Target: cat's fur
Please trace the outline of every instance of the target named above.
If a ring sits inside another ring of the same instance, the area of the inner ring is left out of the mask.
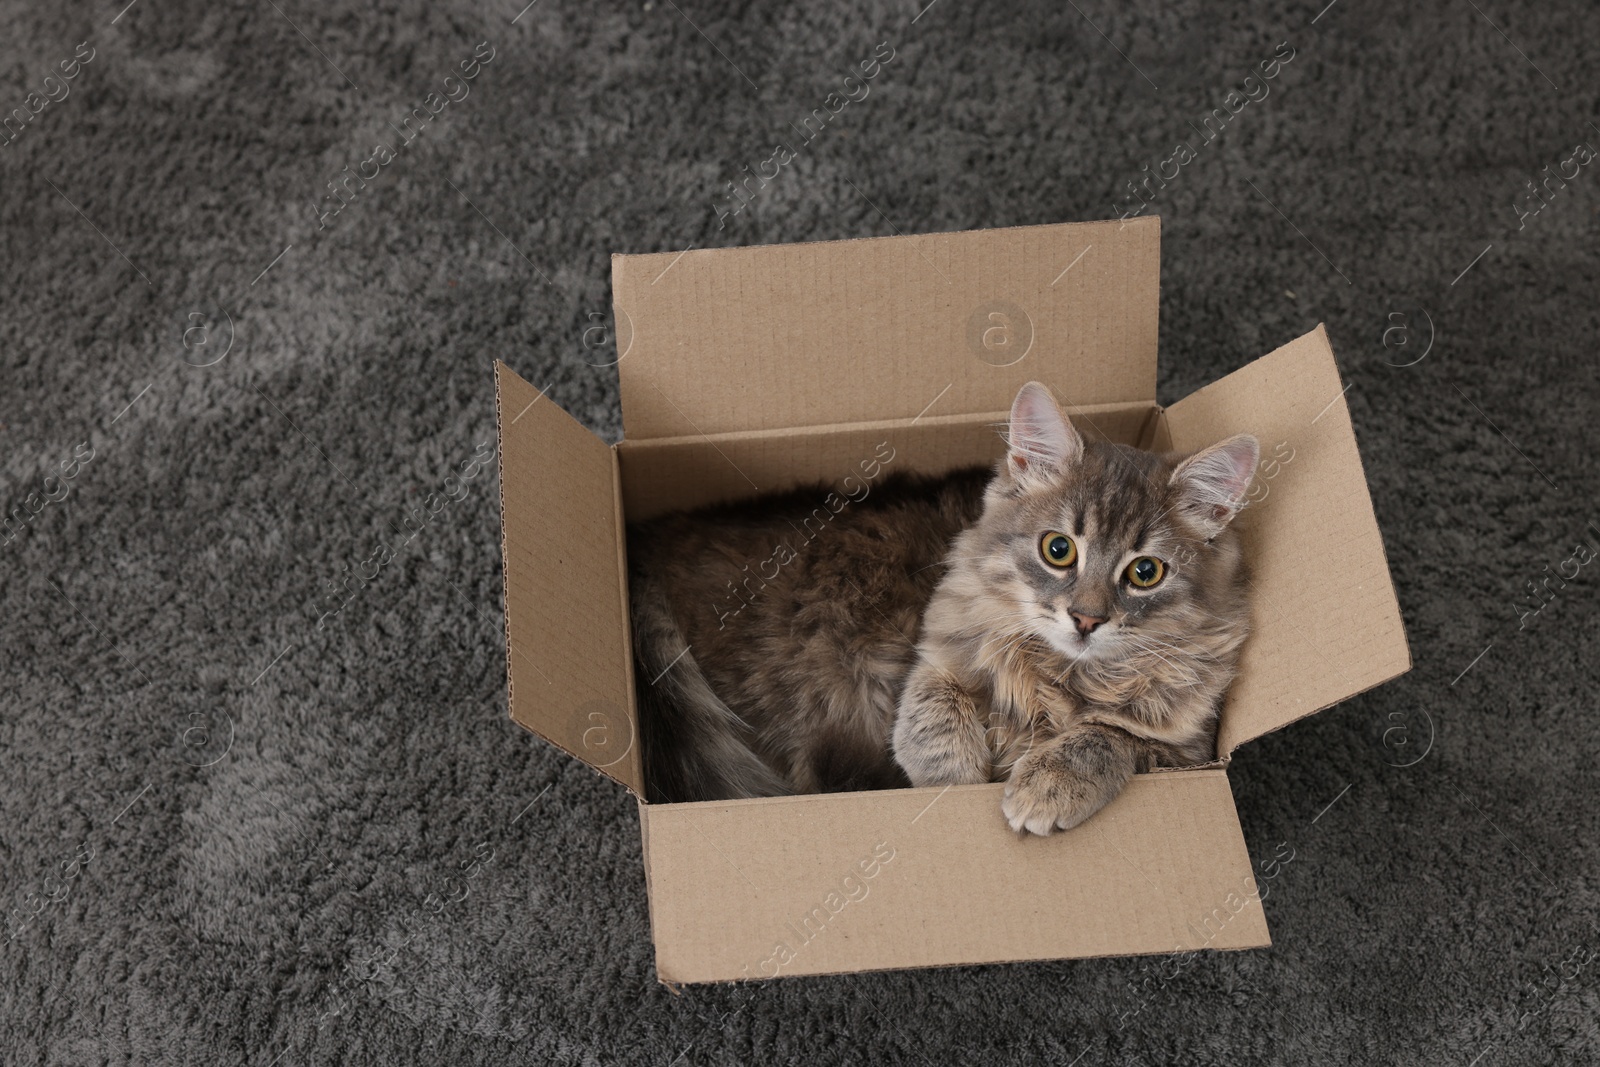
[[[1211,761],[1217,712],[1249,627],[1243,566],[1230,521],[1240,505],[1258,459],[1255,439],[1235,437],[1187,459],[1079,438],[1044,387],[1032,382],[1018,394],[1009,425],[1007,455],[994,471],[968,470],[937,478],[893,476],[838,511],[818,508],[828,491],[820,488],[631,525],[628,536],[641,732],[650,799],[668,801],[1006,780],[1003,812],[1013,828],[1043,834],[1078,824],[1114,797],[1134,771]],[[1130,560],[1147,555],[1166,561],[1165,577],[1147,592],[1134,589],[1124,576]],[[1040,539],[1053,530],[1074,539],[1079,561],[1065,571],[1048,565]]]
[[[977,519],[989,470],[977,468],[934,479],[902,474],[881,476],[850,498],[821,486],[634,524],[627,528],[636,682],[648,797],[653,801],[679,801],[910,786],[890,752],[889,737],[903,681],[913,665],[919,619],[943,573],[942,561],[957,534]]]
[[[1254,437],[1234,437],[1182,461],[1119,445],[1083,442],[1043,387],[1029,383],[1013,404],[1008,454],[986,493],[982,518],[955,541],[945,576],[924,615],[916,665],[906,683],[893,738],[896,758],[917,786],[1006,780],[1003,811],[1012,828],[1042,834],[1076,825],[1112,799],[1135,771],[1214,760],[1216,717],[1249,627],[1243,563],[1230,523],[1254,473],[1259,449]],[[1039,543],[1046,530],[1064,532],[1079,546],[1077,564],[1060,571],[1046,564]],[[1145,592],[1125,578],[1132,560],[1148,556],[1165,562],[1165,578]]]

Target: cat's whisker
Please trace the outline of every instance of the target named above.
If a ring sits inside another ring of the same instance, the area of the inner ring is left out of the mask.
[[[1131,646],[1144,649],[1164,649],[1174,654],[1187,657],[1193,655],[1193,650],[1145,635],[1133,635],[1126,639]]]
[[[919,574],[926,570],[939,566],[947,566],[956,562],[969,562],[985,560],[992,558],[990,555],[959,557],[952,556],[910,572],[911,575]]]
[[[1182,647],[1170,643],[1147,637],[1138,637],[1133,640],[1146,642],[1151,646],[1164,648],[1169,650],[1175,654],[1187,656],[1193,654],[1193,649]]]
[[[1184,650],[1191,650],[1200,647],[1193,634],[1176,634],[1165,631],[1147,630],[1132,631],[1133,636],[1143,639],[1154,639],[1162,637],[1168,637],[1184,642]]]
[[[1163,647],[1178,655],[1184,655],[1184,651],[1162,642],[1156,642],[1135,637],[1127,641],[1134,654],[1146,654],[1154,656],[1169,664],[1176,670],[1192,673],[1192,669],[1186,665],[1181,666],[1170,659],[1158,649]]]

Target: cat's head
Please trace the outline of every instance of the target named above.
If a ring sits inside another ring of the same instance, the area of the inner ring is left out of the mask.
[[[1234,436],[1188,457],[1163,456],[1122,445],[1083,440],[1044,385],[1029,383],[1017,393],[1007,429],[1008,451],[986,493],[983,513],[968,545],[987,596],[999,597],[1015,631],[1033,634],[1070,659],[1097,662],[1167,655],[1215,609],[1238,598],[1239,550],[1229,524],[1240,509],[1258,463],[1259,445],[1251,435]]]

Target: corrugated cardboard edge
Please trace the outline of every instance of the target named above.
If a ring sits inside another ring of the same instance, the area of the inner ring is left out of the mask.
[[[709,434],[695,433],[664,437],[643,438],[624,442],[630,447],[658,449],[676,446],[686,442],[718,444],[743,441],[799,439],[861,431],[894,431],[917,425],[935,428],[942,426],[966,426],[978,422],[994,426],[997,439],[1003,440],[1002,428],[1011,416],[1009,410],[984,411],[802,426],[775,427],[763,429],[722,431]],[[1072,421],[1083,417],[1091,427],[1094,415],[1123,413],[1135,409],[1150,408],[1144,432],[1149,432],[1150,426],[1159,415],[1160,408],[1148,400],[1132,400],[1077,406],[1063,404],[1062,409]]]
[[[505,636],[506,667],[507,717],[515,721],[512,712],[514,705],[514,687],[512,671],[512,646],[510,610],[510,581],[508,564],[509,554],[507,542],[508,530],[505,495],[505,462],[503,406],[501,383],[501,371],[511,369],[502,361],[496,359],[494,369],[496,431],[496,449],[501,538],[502,611]]]
[[[944,971],[968,968],[1009,967],[1033,965],[1043,966],[1067,961],[1189,956],[1198,953],[1239,953],[1271,948],[1273,944],[1269,931],[1260,944],[1190,949],[1177,952],[1109,952],[1051,959],[1006,959],[983,962],[874,966],[753,978],[711,979],[688,980],[668,977],[657,971],[657,983],[679,995],[688,987],[700,987],[754,985],[822,979],[843,975]]]

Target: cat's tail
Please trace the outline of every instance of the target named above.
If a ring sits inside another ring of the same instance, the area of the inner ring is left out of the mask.
[[[787,795],[795,790],[754,752],[747,741],[754,735],[750,726],[714,693],[695,660],[659,584],[636,568],[630,577],[636,683],[641,741],[648,799],[652,802],[677,802]]]

